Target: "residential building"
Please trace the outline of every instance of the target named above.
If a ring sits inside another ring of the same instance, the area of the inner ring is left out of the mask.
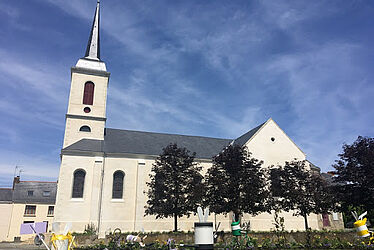
[[[2,219],[0,221],[0,241],[16,241],[20,240],[23,241],[35,236],[31,234],[27,234],[21,235],[20,230],[21,224],[26,223],[46,222],[47,226],[45,231],[50,232],[54,216],[55,202],[57,187],[57,182],[25,181],[20,181],[20,177],[14,177],[13,188],[5,189],[0,189],[0,215]]]

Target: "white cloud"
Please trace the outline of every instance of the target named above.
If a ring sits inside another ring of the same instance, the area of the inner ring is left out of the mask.
[[[291,107],[297,116],[293,118],[297,121],[297,125],[292,132],[312,160],[324,170],[328,169],[341,150],[342,143],[347,140],[350,144],[359,134],[360,129],[366,127],[369,121],[367,115],[371,110],[363,100],[369,100],[374,93],[374,88],[362,89],[364,79],[362,79],[363,72],[360,65],[356,64],[354,57],[361,48],[357,45],[340,42],[326,44],[301,53],[282,55],[270,62],[263,74],[271,78],[276,78],[285,74],[287,79],[283,84],[288,88]]]

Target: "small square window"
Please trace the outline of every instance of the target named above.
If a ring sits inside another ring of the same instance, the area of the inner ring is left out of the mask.
[[[29,190],[27,194],[29,197],[33,196],[33,190]]]
[[[50,191],[43,191],[43,197],[50,197]]]

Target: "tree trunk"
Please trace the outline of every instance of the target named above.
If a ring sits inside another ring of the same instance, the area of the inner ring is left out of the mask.
[[[305,214],[302,216],[304,217],[305,229],[306,230],[308,230],[309,229],[307,215]]]
[[[236,222],[240,220],[240,212],[236,211],[235,213],[234,211],[234,221]]]
[[[177,232],[178,231],[177,224],[177,215],[178,214],[174,213],[174,232]]]

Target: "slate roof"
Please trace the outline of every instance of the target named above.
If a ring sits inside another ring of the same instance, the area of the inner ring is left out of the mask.
[[[171,134],[124,130],[107,128],[105,134],[104,141],[92,139],[83,139],[63,149],[62,153],[74,151],[77,152],[94,152],[117,153],[124,153],[135,154],[152,155],[156,156],[162,153],[162,149],[171,143],[175,143],[180,147],[184,147],[192,152],[196,152],[196,158],[203,159],[211,159],[213,156],[218,154],[223,148],[231,143],[233,139],[226,139],[206,137]]]
[[[0,188],[0,202],[2,203],[6,202],[7,203],[12,201],[12,189],[8,188]]]
[[[253,137],[253,135],[266,123],[263,123],[249,131],[236,139],[235,138],[234,144],[239,144],[237,145],[243,146],[249,139]]]
[[[12,201],[15,203],[33,203],[50,204],[54,204],[56,199],[57,182],[48,182],[28,181],[22,181],[15,184],[13,192],[13,197]],[[33,195],[31,196],[28,195],[28,191],[33,191]],[[45,196],[45,191],[49,192],[49,196]]]

